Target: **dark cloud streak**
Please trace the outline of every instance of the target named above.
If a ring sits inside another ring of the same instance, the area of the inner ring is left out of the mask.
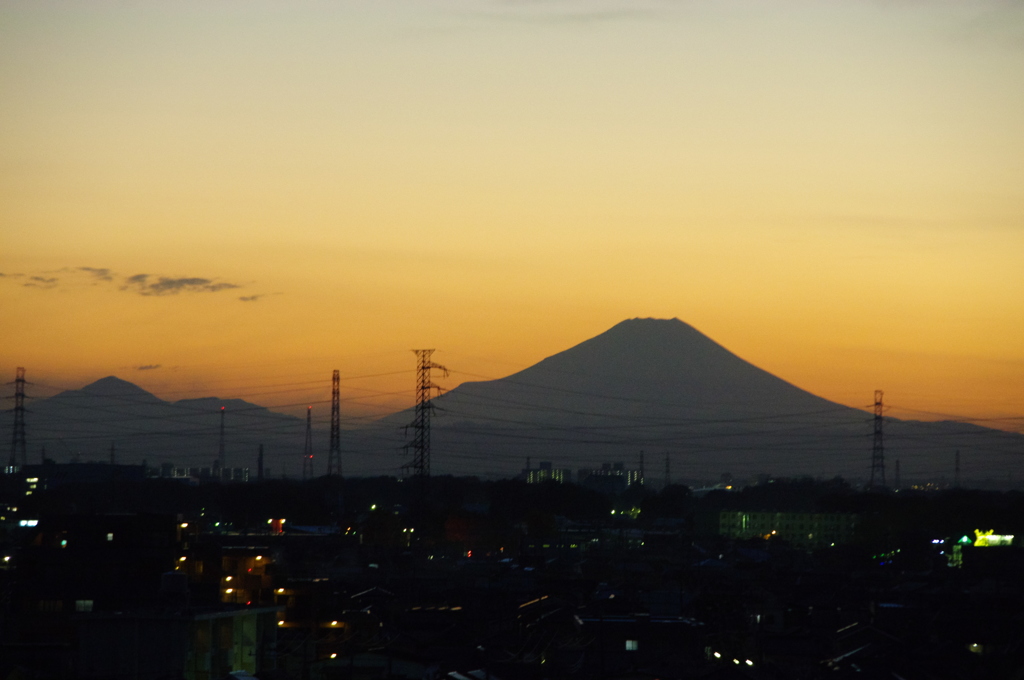
[[[158,277],[152,282],[149,274],[138,274],[125,278],[120,290],[130,290],[144,296],[154,296],[173,295],[182,292],[216,292],[229,289],[239,288],[239,285],[226,282],[217,282],[211,279],[196,277],[183,277],[179,278],[163,277]]]
[[[144,296],[158,296],[175,295],[181,293],[214,293],[222,291],[241,288],[241,285],[206,277],[176,277],[153,275],[142,273],[122,278],[111,269],[103,267],[77,266],[79,267],[66,267],[57,271],[63,274],[60,278],[47,275],[58,272],[42,271],[35,275],[28,276],[21,285],[44,290],[80,286],[87,282],[94,286],[111,283],[120,278],[120,284],[115,284],[122,291],[132,292]],[[26,275],[0,272],[0,279],[12,280]],[[261,295],[246,296],[243,301],[255,301]]]
[[[30,276],[28,283],[21,284],[25,287],[34,287],[44,289],[51,289],[57,286],[59,279],[55,277]]]
[[[91,274],[99,280],[106,281],[113,281],[113,275],[110,269],[89,267],[82,266],[77,268],[80,271]]]

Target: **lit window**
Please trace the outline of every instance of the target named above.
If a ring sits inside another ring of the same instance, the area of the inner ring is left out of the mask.
[[[114,539],[114,534],[112,533],[107,533],[106,536],[106,540],[111,543]]]
[[[638,651],[638,640],[631,640],[627,639],[625,642],[625,651]]]
[[[63,602],[60,600],[40,600],[38,604],[38,610],[41,612],[61,612],[63,609]]]
[[[76,600],[75,606],[76,612],[91,612],[93,609],[93,600]]]

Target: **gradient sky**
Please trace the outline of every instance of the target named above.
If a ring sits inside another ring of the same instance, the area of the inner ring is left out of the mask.
[[[324,399],[332,368],[345,375],[346,417],[382,413],[412,404],[413,347],[436,347],[435,358],[456,371],[442,384],[507,375],[634,316],[679,317],[754,364],[823,397],[865,407],[879,388],[897,416],[1001,418],[985,424],[1024,429],[1024,3],[928,1],[610,1],[55,2],[25,1],[0,4],[0,379],[24,365],[39,397],[114,373],[167,398],[215,395],[279,406]]]

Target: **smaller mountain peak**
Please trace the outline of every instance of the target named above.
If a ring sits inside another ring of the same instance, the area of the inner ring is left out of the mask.
[[[142,388],[132,383],[111,375],[98,380],[83,387],[80,391],[91,395],[102,396],[146,396],[155,399],[159,399]]]

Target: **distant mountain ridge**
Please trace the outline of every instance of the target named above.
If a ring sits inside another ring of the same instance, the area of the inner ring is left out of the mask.
[[[673,480],[712,480],[727,472],[741,478],[760,473],[783,476],[805,475],[865,479],[870,471],[873,414],[815,396],[747,362],[679,319],[629,319],[594,337],[502,379],[464,383],[433,400],[432,473],[491,477],[516,475],[530,459],[534,468],[542,461],[574,470],[620,461],[635,470],[643,457],[647,479],[663,480],[666,460]],[[82,387],[32,402],[27,420],[28,462],[39,462],[43,445],[52,460],[108,460],[112,442],[119,462],[209,467],[218,455],[220,408],[224,406],[227,466],[256,468],[256,449],[263,443],[271,476],[300,475],[305,419],[278,413],[244,400],[207,397],[169,402],[112,375]],[[889,483],[893,481],[895,462],[900,461],[903,480],[952,478],[955,452],[960,450],[963,478],[1019,482],[1024,476],[1024,436],[957,422],[927,423],[886,418],[884,430]],[[412,412],[407,410],[386,417],[360,430],[342,430],[342,464],[346,475],[397,474],[412,455],[402,447],[411,439]],[[323,474],[327,444],[323,430],[315,430],[316,473]],[[11,441],[11,422],[0,420],[0,441]]]
[[[305,423],[301,418],[272,412],[265,407],[242,400],[208,397],[168,402],[138,386],[115,376],[108,376],[76,390],[67,390],[48,398],[34,401],[25,422],[29,463],[41,462],[44,447],[46,457],[61,462],[72,460],[108,462],[112,448],[116,462],[136,464],[144,460],[152,467],[168,461],[179,467],[210,467],[219,454],[221,406],[225,409],[225,462],[228,467],[249,467],[255,472],[258,445],[264,444],[269,467],[276,464],[279,474],[282,454],[296,460],[301,454]],[[299,468],[292,464],[292,474]]]
[[[716,479],[721,473],[868,477],[872,444],[872,414],[820,398],[750,364],[679,319],[629,319],[599,335],[499,380],[465,383],[434,400],[432,469],[436,472],[499,470],[509,475],[526,466],[527,458],[571,469],[600,467],[602,463],[621,461],[637,469],[643,452],[647,476],[662,479],[666,455],[674,478]],[[952,454],[958,447],[972,462],[972,471],[988,476],[1003,475],[1007,465],[1021,462],[1012,450],[1024,451],[1024,436],[965,425],[947,426],[886,418],[890,473],[898,456],[906,479],[952,472]],[[411,421],[408,410],[381,421],[394,426]]]

